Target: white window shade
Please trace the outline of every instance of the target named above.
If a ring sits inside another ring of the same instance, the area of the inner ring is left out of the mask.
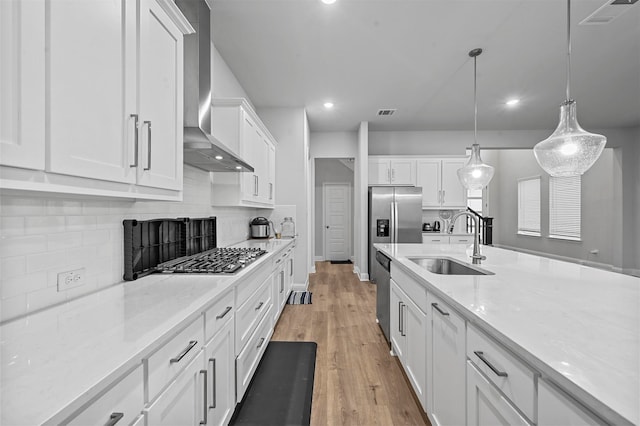
[[[535,235],[539,236],[541,231],[540,220],[540,176],[529,178],[523,178],[518,180],[518,234]]]
[[[581,236],[581,177],[579,176],[559,177],[550,177],[549,184],[549,237],[573,240],[580,240]]]

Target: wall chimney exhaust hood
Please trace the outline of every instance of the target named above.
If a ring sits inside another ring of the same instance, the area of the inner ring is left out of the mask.
[[[210,10],[205,0],[176,0],[176,4],[196,31],[195,34],[184,35],[184,162],[193,166],[207,171],[222,172],[253,172],[254,168],[229,150],[224,144],[212,135],[211,110],[212,90],[211,77],[211,47],[210,24]]]

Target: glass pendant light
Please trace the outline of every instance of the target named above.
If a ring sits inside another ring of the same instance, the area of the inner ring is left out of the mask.
[[[606,143],[606,137],[599,134],[590,133],[581,128],[577,121],[576,110],[576,102],[570,98],[570,64],[571,47],[570,24],[570,0],[567,0],[567,74],[566,99],[560,108],[560,121],[558,126],[551,136],[535,145],[534,150],[535,157],[540,166],[551,176],[570,176],[581,175],[589,169],[601,155]]]
[[[457,171],[458,177],[462,185],[469,190],[482,190],[491,180],[494,173],[494,168],[484,163],[480,156],[480,147],[477,141],[477,69],[476,65],[477,57],[482,53],[482,49],[476,48],[469,52],[469,56],[474,57],[474,143],[472,146],[472,152],[468,162],[465,166]]]

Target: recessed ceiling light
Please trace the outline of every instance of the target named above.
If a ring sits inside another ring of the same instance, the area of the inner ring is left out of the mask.
[[[512,107],[518,105],[520,101],[519,99],[509,99],[511,100],[507,100],[506,103],[507,106],[511,106]]]
[[[334,107],[334,104],[331,102],[326,102],[323,104],[326,109],[330,109]]]
[[[242,169],[242,168],[243,167],[239,166],[234,167],[239,170]]]
[[[336,0],[321,0],[323,3],[328,5],[332,4],[336,2]]]
[[[222,160],[223,158],[222,156],[218,155],[216,155],[215,158],[217,160]]]

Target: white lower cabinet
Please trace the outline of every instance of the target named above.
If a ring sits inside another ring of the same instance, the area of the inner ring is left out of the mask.
[[[233,321],[229,321],[204,348],[207,374],[207,401],[208,421],[207,425],[226,425],[229,421],[234,411],[235,403],[235,373],[234,332]]]
[[[199,353],[184,370],[160,395],[145,411],[148,425],[161,426],[186,425],[195,425],[206,424],[208,415],[207,402],[208,372],[203,368],[205,360],[204,352],[200,351]]]
[[[269,312],[265,315],[246,345],[236,359],[236,401],[240,403],[250,383],[254,373],[273,333],[272,320],[270,313],[273,306],[269,304]]]
[[[428,292],[428,304],[430,308],[431,328],[431,340],[429,356],[427,357],[428,367],[429,388],[427,407],[434,425],[465,425],[465,394],[466,390],[465,375],[465,368],[466,354],[465,347],[466,337],[465,333],[466,327],[465,320],[441,300]]]
[[[113,425],[117,423],[124,425],[128,425],[135,421],[142,411],[144,405],[143,392],[143,368],[141,364],[122,378],[96,400],[86,407],[79,413],[63,423],[70,425],[107,424]]]
[[[426,362],[427,332],[427,316],[402,290],[395,281],[391,279],[391,334],[392,346],[402,365],[423,408],[425,407]]]
[[[517,425],[531,425],[509,402],[498,390],[474,365],[471,361],[467,361],[467,420],[466,424],[470,426],[493,425],[502,425],[506,426]]]
[[[570,426],[597,425],[606,424],[603,420],[598,419],[552,385],[543,380],[539,380],[538,385],[538,425],[543,426],[550,426],[561,425]]]

